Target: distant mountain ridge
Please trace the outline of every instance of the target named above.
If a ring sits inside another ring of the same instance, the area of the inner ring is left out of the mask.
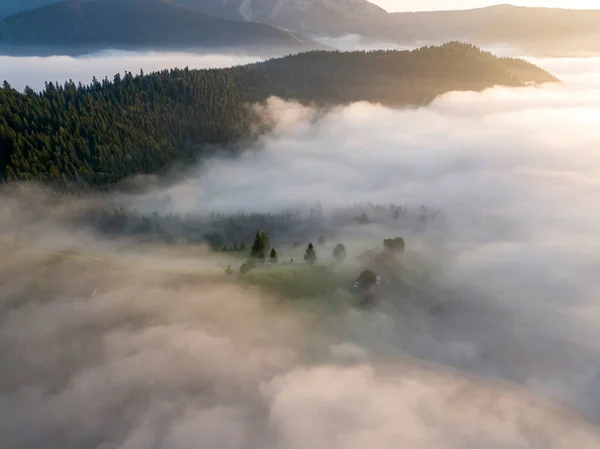
[[[561,9],[553,8],[522,7],[505,4],[482,8],[460,11],[443,11],[390,14],[392,23],[391,28],[383,28],[378,34],[402,40],[418,39],[428,41],[436,41],[452,39],[468,40],[479,45],[496,44],[512,45],[534,53],[560,56],[563,52],[572,54],[578,52],[600,53],[600,9],[592,10]]]
[[[521,7],[502,5],[468,10],[390,13],[366,0],[162,0],[173,8],[186,6],[188,13],[179,16],[180,24],[173,23],[174,30],[162,33],[159,18],[150,19],[144,10],[153,9],[157,0],[122,0],[127,3],[137,1],[137,11],[132,11],[128,18],[133,24],[140,24],[142,15],[155,25],[156,32],[154,36],[145,35],[146,39],[159,36],[165,42],[177,43],[173,36],[180,36],[186,45],[193,35],[187,15],[194,16],[199,13],[210,14],[216,20],[217,16],[237,22],[263,23],[299,34],[296,39],[308,41],[300,36],[337,37],[349,34],[357,34],[369,39],[412,45],[426,43],[437,44],[451,40],[463,40],[479,45],[508,45],[533,56],[585,56],[600,53],[600,10],[579,10]],[[86,34],[69,25],[63,30],[65,23],[50,13],[56,9],[55,0],[1,0],[0,17],[20,7],[29,11],[4,18],[8,25],[0,26],[0,39],[7,40],[16,45],[31,41],[37,33],[40,43],[48,37],[55,41],[57,35],[68,32],[81,39],[91,38],[91,32]],[[100,36],[99,30],[112,19],[109,10],[102,14],[90,16],[86,26],[93,28],[96,37]],[[115,0],[69,0],[69,3],[84,10],[100,8],[91,4],[105,4]],[[238,33],[239,25],[230,24],[232,36]],[[50,3],[54,4],[46,8],[31,10],[29,8]],[[137,37],[133,32],[126,39],[134,41]],[[205,32],[201,39],[210,39],[210,34]],[[116,6],[113,15],[119,12],[121,7]],[[216,33],[215,36],[225,37],[223,33]],[[196,31],[196,39],[200,37],[200,32]]]
[[[0,45],[61,48],[65,50],[81,48],[148,48],[159,49],[249,47],[268,49],[282,48],[292,52],[322,48],[318,43],[297,34],[266,24],[254,22],[236,21],[205,13],[168,0],[99,0],[95,1],[72,1],[55,3],[16,14],[0,21]]]
[[[232,18],[250,20],[244,12],[244,8],[252,12],[251,19],[255,19],[309,35],[334,37],[346,34],[357,34],[367,38],[378,39],[407,44],[422,42],[438,43],[451,40],[465,40],[479,45],[502,44],[513,46],[526,53],[548,56],[600,54],[600,9],[592,10],[522,7],[505,4],[468,10],[389,13],[365,0],[350,0],[337,2],[333,0],[179,0],[199,8],[209,8],[216,13]]]
[[[365,0],[172,0],[191,7],[233,19],[268,23],[288,29],[303,33],[312,33],[316,34],[344,32],[349,28],[354,28],[367,19],[377,19],[384,20],[389,15],[385,10]]]
[[[37,8],[43,6],[58,2],[60,0],[0,0],[0,19],[4,17],[24,11]]]

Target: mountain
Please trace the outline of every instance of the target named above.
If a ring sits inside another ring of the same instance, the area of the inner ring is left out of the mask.
[[[468,10],[419,12],[413,13],[389,13],[365,0],[173,0],[196,9],[240,20],[264,22],[308,35],[319,36],[340,36],[348,33],[361,35],[366,38],[390,40],[402,44],[413,44],[417,42],[444,42],[450,40],[465,40],[479,45],[502,44],[510,45],[535,55],[573,55],[593,53],[600,54],[600,10],[579,10],[520,7],[504,5]]]
[[[1,18],[20,12],[38,7],[47,5],[58,2],[60,0],[2,0],[0,3],[0,18]]]
[[[145,48],[160,49],[250,47],[259,48],[265,51],[272,49],[282,49],[293,51],[323,48],[318,44],[296,34],[265,24],[230,20],[208,14],[165,0],[99,0],[86,2],[73,1],[56,3],[16,14],[0,21],[0,45],[36,48],[50,48],[58,52],[88,51],[92,49],[111,48]]]
[[[334,33],[344,33],[350,30],[360,29],[365,21],[371,21],[386,20],[388,15],[385,10],[365,0],[173,0],[179,3],[200,10],[237,20],[254,21],[266,23],[303,33],[311,33],[317,35],[328,35]]]
[[[505,44],[517,47],[527,52],[559,56],[570,54],[600,53],[600,10],[579,10],[544,8],[520,7],[509,5],[500,5],[491,7],[460,11],[442,11],[411,13],[398,13],[390,14],[391,24],[373,34],[405,40],[444,41],[450,39],[466,40],[480,45]]]
[[[471,45],[451,43],[438,47],[427,47],[408,52],[389,51],[344,53],[323,51],[307,52],[251,65],[215,70],[173,70],[135,76],[130,73],[83,86],[70,83],[59,86],[49,83],[44,92],[37,93],[28,88],[21,94],[6,84],[0,90],[0,179],[35,179],[57,181],[78,180],[97,185],[105,185],[117,182],[133,174],[159,172],[177,160],[192,154],[196,157],[206,156],[211,148],[235,145],[257,137],[257,132],[268,130],[269,125],[256,109],[247,106],[263,102],[272,96],[325,107],[359,101],[377,102],[391,106],[424,105],[445,92],[457,90],[479,90],[498,85],[521,86],[530,82],[540,83],[557,81],[552,75],[523,60],[496,57]]]
[[[52,45],[60,51],[66,46],[139,46],[188,47],[224,45],[237,47],[242,41],[257,46],[283,46],[290,49],[315,48],[317,44],[297,34],[318,37],[357,34],[369,39],[413,45],[419,42],[438,43],[454,40],[462,40],[481,45],[508,45],[532,56],[586,56],[600,53],[600,10],[578,10],[519,7],[504,5],[469,10],[404,13],[390,13],[366,0],[71,0],[57,4],[52,0],[0,0],[0,16],[19,9],[20,13],[6,18],[0,25],[0,43],[23,46],[48,48]],[[50,3],[47,7],[32,10],[28,8]],[[259,26],[261,22],[272,27]]]

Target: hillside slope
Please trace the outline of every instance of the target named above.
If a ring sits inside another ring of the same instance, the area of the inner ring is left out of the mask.
[[[303,33],[312,33],[318,35],[326,35],[334,33],[342,33],[360,28],[362,23],[369,20],[385,20],[388,15],[386,11],[366,0],[172,0],[178,3],[203,11],[238,20],[255,21],[272,24],[281,27]]]
[[[15,16],[6,17],[0,28],[0,44],[39,46],[58,52],[62,49],[85,45],[134,47],[144,45],[182,48],[201,45],[212,46],[216,45],[237,46],[246,42],[254,46],[275,45],[290,45],[292,50],[299,48],[316,48],[316,44],[292,33],[314,36],[340,36],[351,33],[374,39],[412,45],[418,42],[440,43],[450,40],[464,40],[480,45],[510,45],[531,56],[586,56],[600,54],[600,9],[587,11],[549,8],[537,8],[502,5],[468,10],[407,13],[389,13],[366,0],[94,0],[70,0],[56,6],[56,0],[3,0],[0,5],[0,18],[11,12],[23,11]],[[291,31],[286,33],[280,29],[261,27],[258,22]],[[206,15],[200,18],[200,13],[212,15],[212,25]],[[219,22],[216,16],[236,22]],[[30,9],[45,4],[51,4],[48,8]],[[255,26],[245,28],[239,21]]]
[[[509,44],[533,55],[571,55],[600,54],[600,9],[586,11],[550,8],[516,7],[508,4],[470,10],[434,11],[411,13],[389,13],[365,0],[174,0],[201,11],[207,11],[239,20],[259,21],[279,26],[305,34],[320,36],[338,36],[350,33],[372,38],[406,44],[418,42],[438,42],[452,40],[466,40],[480,45]]]
[[[58,2],[60,0],[2,0],[0,3],[0,18],[2,18],[14,14],[27,10],[36,8]]]
[[[0,21],[0,44],[29,47],[50,47],[59,49],[94,48],[171,48],[240,47],[283,48],[297,51],[318,48],[318,44],[298,35],[265,24],[229,20],[207,14],[164,0],[101,0],[89,2],[62,2],[17,14]]]
[[[29,90],[22,94],[5,85],[0,91],[0,177],[7,179],[78,180],[98,185],[114,183],[134,174],[159,172],[176,160],[190,154],[201,157],[213,148],[232,145],[254,138],[258,129],[265,131],[268,127],[249,105],[261,102],[274,95],[287,99],[330,106],[357,101],[379,102],[390,106],[421,105],[450,90],[478,90],[497,85],[520,86],[529,82],[539,83],[557,81],[553,76],[527,62],[495,57],[470,45],[452,43],[439,47],[429,47],[409,52],[385,51],[367,53],[309,52],[257,64],[226,69],[200,70],[174,70],[139,76],[115,76],[113,80],[94,81],[90,86],[77,86],[71,83],[59,87],[50,83],[41,95]]]

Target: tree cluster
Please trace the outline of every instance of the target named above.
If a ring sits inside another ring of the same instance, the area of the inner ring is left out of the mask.
[[[304,256],[304,260],[308,263],[312,265],[316,262],[317,258],[316,250],[314,249],[314,245],[311,243],[309,243]]]
[[[268,233],[264,232],[257,231],[255,238],[250,251],[250,257],[254,259],[259,260],[264,262],[266,259],[268,251],[270,247]]]
[[[263,231],[257,230],[255,236],[253,243],[250,250],[248,259],[239,270],[242,274],[246,273],[255,268],[259,262],[264,264],[267,260],[267,253],[268,255],[268,259],[270,263],[278,263],[278,258],[277,251],[270,246],[269,237],[267,233]]]
[[[404,252],[405,248],[405,242],[403,238],[401,237],[395,237],[393,238],[385,239],[383,243],[384,243],[384,248],[389,251],[396,253],[400,253]]]
[[[333,256],[335,260],[339,262],[343,261],[346,257],[346,249],[344,245],[340,243],[338,243],[334,248],[333,252]]]

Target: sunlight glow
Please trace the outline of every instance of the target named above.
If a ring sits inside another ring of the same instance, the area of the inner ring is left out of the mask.
[[[489,6],[497,4],[510,3],[518,6],[541,7],[567,8],[572,9],[600,9],[600,3],[596,0],[517,0],[510,2],[487,0],[428,0],[424,1],[420,0],[370,0],[371,2],[380,6],[391,12],[394,11],[413,11],[436,10],[444,10],[467,9]]]

